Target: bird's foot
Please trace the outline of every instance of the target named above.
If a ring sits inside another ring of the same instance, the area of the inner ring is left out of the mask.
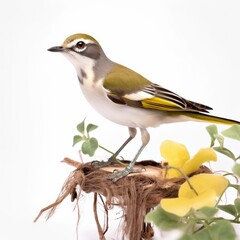
[[[131,173],[139,173],[143,171],[145,169],[143,168],[136,168],[126,167],[125,169],[120,171],[120,170],[115,169],[112,174],[109,175],[108,178],[109,179],[113,181],[114,182],[115,182]]]
[[[91,163],[94,168],[101,168],[106,167],[112,164],[112,162],[110,161],[94,161]]]

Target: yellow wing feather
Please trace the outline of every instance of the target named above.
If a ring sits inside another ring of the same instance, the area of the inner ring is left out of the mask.
[[[164,99],[158,97],[155,97],[151,98],[145,99],[141,101],[143,109],[144,108],[148,108],[157,110],[166,111],[182,111],[183,109],[182,107],[174,102]]]

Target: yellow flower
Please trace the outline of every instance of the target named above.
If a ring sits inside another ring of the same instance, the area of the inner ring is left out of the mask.
[[[187,182],[183,183],[179,189],[178,198],[169,198],[162,199],[160,204],[164,210],[180,216],[184,216],[192,209],[199,209],[207,206],[212,207],[216,204],[216,200],[218,196],[219,196],[224,192],[227,187],[229,183],[225,177],[217,175],[211,174],[200,174],[190,177],[189,182],[196,192],[192,190]]]
[[[216,154],[212,148],[204,148],[200,149],[191,159],[188,151],[184,145],[179,143],[173,142],[175,141],[166,140],[161,144],[160,148],[160,152],[165,161],[162,162],[168,163],[168,165],[173,167],[178,168],[184,173],[188,175],[198,170],[199,167],[205,162],[211,161],[215,161],[218,159],[217,158]],[[168,170],[167,171],[167,178],[182,177],[181,173],[178,171],[174,169],[170,169]]]

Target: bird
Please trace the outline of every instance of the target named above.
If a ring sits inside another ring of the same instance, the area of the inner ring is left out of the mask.
[[[118,155],[137,134],[137,129],[140,129],[142,142],[134,157],[126,167],[122,170],[115,171],[109,175],[109,179],[116,181],[136,171],[134,166],[139,156],[150,140],[150,135],[147,129],[150,127],[157,127],[163,124],[188,121],[201,121],[219,124],[240,124],[240,122],[226,118],[214,116],[209,114],[210,107],[187,99],[149,80],[140,74],[123,65],[117,63],[109,59],[96,39],[87,34],[81,33],[77,33],[66,38],[62,45],[55,46],[48,49],[51,52],[55,52],[62,53],[73,65],[77,73],[77,77],[83,94],[92,107],[105,118],[115,123],[128,127],[129,132],[129,136],[116,152],[102,165],[106,166],[111,164],[116,160]]]

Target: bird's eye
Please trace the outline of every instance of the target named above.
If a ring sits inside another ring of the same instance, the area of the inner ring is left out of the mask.
[[[76,47],[80,50],[84,49],[86,45],[83,41],[79,41],[78,43],[77,41]]]

